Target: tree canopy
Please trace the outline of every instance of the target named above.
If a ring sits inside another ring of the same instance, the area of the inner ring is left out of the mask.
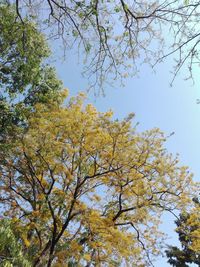
[[[85,95],[81,93],[76,97],[65,100],[69,92],[61,90],[61,83],[57,78],[54,69],[46,63],[50,53],[44,33],[51,38],[61,37],[67,49],[72,47],[84,52],[86,63],[85,74],[90,78],[91,86],[101,86],[107,80],[123,78],[136,73],[140,56],[150,63],[152,58],[159,61],[174,53],[179,52],[174,72],[175,76],[184,64],[188,62],[190,76],[194,62],[198,62],[199,33],[194,28],[197,22],[199,3],[186,1],[136,1],[112,0],[108,1],[24,0],[6,0],[0,2],[0,207],[1,211],[0,226],[0,266],[5,267],[20,266],[48,267],[69,266],[133,266],[142,267],[152,265],[155,256],[160,255],[165,237],[159,229],[163,213],[181,214],[177,222],[177,230],[182,246],[182,250],[172,246],[168,251],[169,263],[178,266],[187,266],[188,262],[199,263],[200,238],[199,225],[199,205],[191,209],[192,199],[197,193],[198,187],[193,181],[192,176],[187,167],[179,165],[179,159],[168,153],[165,147],[166,136],[157,128],[143,132],[138,132],[131,122],[133,114],[120,121],[112,118],[112,112],[99,112],[90,104],[84,104]],[[171,49],[167,55],[162,48],[166,41],[162,39],[162,31],[169,28],[173,31],[175,38],[171,40]],[[159,41],[158,49],[156,48],[155,40]]]
[[[199,13],[200,5],[198,0],[194,1],[166,0],[141,0],[137,1],[115,0],[106,1],[96,0],[84,1],[64,0],[60,1],[56,0],[31,1],[21,0],[12,0],[7,2],[15,3],[17,16],[23,21],[26,16],[30,19],[39,21],[41,25],[48,26],[47,34],[52,33],[53,37],[61,37],[67,49],[73,47],[85,52],[85,56],[88,60],[84,70],[85,75],[90,78],[91,86],[100,85],[106,81],[110,83],[115,79],[119,80],[130,75],[135,75],[138,70],[138,58],[153,65],[163,60],[167,56],[174,55],[175,60],[173,72],[175,77],[180,70],[185,64],[188,68],[188,77],[192,77],[193,66],[199,63]]]
[[[1,142],[6,140],[8,131],[12,131],[12,127],[23,122],[23,112],[26,110],[31,108],[36,102],[45,102],[50,96],[56,100],[56,94],[61,88],[61,82],[56,77],[54,69],[44,62],[50,54],[50,51],[45,40],[44,35],[38,31],[35,24],[26,19],[21,23],[17,16],[13,7],[4,3],[0,3],[0,134]]]
[[[195,207],[188,212],[187,213],[185,212],[179,216],[179,217],[176,221],[176,226],[177,224],[176,232],[178,233],[180,244],[181,242],[181,248],[174,246],[169,247],[167,251],[166,252],[167,257],[169,258],[168,262],[173,266],[180,267],[188,267],[190,263],[191,264],[195,264],[200,265],[200,205],[199,201],[195,201]]]
[[[45,58],[49,55],[49,51],[45,43],[43,35],[38,32],[35,28],[33,24],[26,20],[22,25],[17,19],[13,8],[10,7],[9,9],[7,5],[0,5],[0,31],[1,33],[0,37],[1,43],[0,58],[1,62],[0,75],[1,88],[2,88],[11,96],[17,93],[21,93],[25,90],[28,85],[33,83],[35,78],[37,77],[40,66],[44,58]]]
[[[22,246],[21,245],[19,241],[21,240],[17,240],[16,236],[12,228],[14,228],[14,224],[12,224],[9,220],[1,219],[0,222],[0,266],[3,267],[17,267],[15,266],[31,267],[30,263],[23,254]]]
[[[126,262],[129,266],[147,266],[151,263],[152,255],[159,254],[162,235],[158,229],[161,214],[166,211],[173,213],[187,207],[190,198],[194,193],[194,185],[192,178],[186,167],[178,166],[178,159],[167,153],[163,145],[165,137],[157,128],[141,133],[137,133],[136,129],[131,127],[131,115],[120,122],[112,120],[112,112],[100,113],[90,104],[84,106],[82,93],[77,97],[70,99],[67,105],[60,105],[50,100],[48,104],[36,104],[35,110],[28,118],[28,129],[18,134],[18,138],[13,139],[11,149],[1,152],[0,156],[1,196],[1,207],[4,211],[3,215],[15,222],[15,229],[22,237],[24,249],[35,266],[87,266],[96,265],[103,266],[107,265],[116,266]],[[64,98],[67,93],[63,92]]]

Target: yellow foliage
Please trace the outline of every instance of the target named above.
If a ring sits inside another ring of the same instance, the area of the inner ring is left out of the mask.
[[[163,211],[176,208],[180,210],[190,205],[190,197],[195,191],[195,185],[192,181],[192,176],[185,167],[180,167],[176,159],[166,152],[163,144],[165,140],[163,133],[158,129],[154,129],[141,133],[137,133],[135,128],[131,128],[131,116],[121,121],[112,121],[112,111],[100,113],[90,104],[85,106],[83,102],[85,96],[82,94],[69,100],[68,104],[59,106],[51,102],[47,105],[39,104],[35,106],[35,110],[27,120],[29,126],[26,132],[22,133],[15,142],[13,147],[2,158],[2,171],[4,178],[1,182],[3,194],[11,199],[15,198],[19,205],[10,204],[8,211],[9,216],[21,220],[28,228],[29,240],[23,236],[24,243],[28,247],[38,244],[35,250],[34,260],[41,256],[45,262],[52,240],[56,243],[54,254],[54,263],[59,265],[61,259],[63,266],[72,260],[78,266],[85,266],[85,261],[92,261],[95,266],[112,266],[113,261],[126,262],[128,266],[147,266],[148,259],[145,252],[144,246],[153,254],[159,253],[160,235],[158,231],[159,218]],[[194,237],[193,246],[199,250],[199,244]],[[199,236],[199,231],[194,233]],[[64,92],[63,97],[68,93]],[[46,253],[41,253],[46,249]]]
[[[30,242],[27,238],[26,233],[23,233],[21,236],[22,239],[26,247],[29,247],[30,246]]]
[[[84,254],[83,258],[85,259],[83,260],[90,261],[91,259],[91,255],[89,254]]]

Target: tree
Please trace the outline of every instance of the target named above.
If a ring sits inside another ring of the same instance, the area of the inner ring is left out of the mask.
[[[18,125],[23,123],[23,113],[32,107],[36,102],[44,102],[50,97],[56,98],[56,94],[61,88],[61,83],[56,77],[54,69],[43,63],[50,54],[50,52],[45,40],[44,35],[37,30],[36,25],[30,22],[26,19],[21,23],[17,16],[13,7],[1,2],[0,5],[0,90],[0,134],[1,142],[5,143],[6,138],[9,136],[8,132],[13,132],[13,126]]]
[[[33,93],[38,93],[38,86],[44,87],[47,82],[46,87],[51,86],[48,82],[51,70],[48,66],[43,63],[46,58],[50,55],[50,51],[47,45],[43,34],[42,34],[37,30],[36,25],[30,22],[26,19],[22,24],[16,16],[14,8],[5,4],[0,4],[0,41],[1,45],[0,52],[0,75],[1,99],[5,98],[9,101],[17,101],[16,94],[19,98],[19,94],[24,94],[25,102],[29,102],[31,101],[30,97],[33,97]],[[42,93],[45,94],[44,88],[42,88]]]
[[[177,220],[175,222],[177,226],[176,231],[177,232],[179,236],[179,240],[181,243],[181,248],[174,246],[169,247],[167,251],[166,252],[167,257],[169,258],[168,262],[172,265],[178,267],[186,267],[190,266],[187,264],[193,263],[199,266],[200,266],[200,205],[198,201],[196,203],[196,207],[193,208],[190,212],[181,214]]]
[[[12,228],[14,228],[14,227],[10,221],[1,219],[0,222],[0,266],[3,267],[12,267],[16,266],[31,267],[30,263],[23,254],[22,252],[22,248],[20,243],[19,241],[21,240],[17,240]]]
[[[199,64],[199,40],[198,17],[200,6],[199,1],[159,0],[141,0],[137,1],[115,0],[106,1],[94,0],[87,1],[83,0],[79,1],[55,0],[31,1],[11,0],[16,6],[16,13],[21,20],[24,20],[24,14],[30,18],[47,23],[49,32],[49,28],[54,29],[53,36],[61,37],[67,49],[77,47],[84,51],[89,64],[84,68],[84,74],[91,78],[91,85],[94,86],[97,84],[101,86],[104,81],[110,82],[114,79],[121,79],[129,75],[135,75],[138,70],[138,58],[141,57],[144,62],[148,62],[153,65],[157,62],[162,61],[166,56],[175,55],[174,78],[184,65],[188,65],[188,76],[192,77],[192,70],[194,65]],[[170,39],[168,32],[170,32]]]
[[[179,167],[177,158],[173,158],[166,150],[163,145],[165,137],[157,128],[143,133],[137,133],[135,128],[130,127],[132,115],[121,121],[112,121],[112,112],[100,113],[90,104],[84,106],[82,94],[77,97],[73,98],[65,105],[61,105],[50,100],[48,104],[36,104],[35,110],[28,118],[28,129],[18,134],[18,138],[13,140],[11,149],[0,152],[0,171],[1,209],[4,210],[3,216],[15,221],[15,230],[22,235],[24,249],[34,266],[117,266],[124,262],[133,266],[149,266],[152,256],[158,254],[162,238],[158,230],[159,219],[162,213],[166,211],[173,213],[187,206],[190,198],[195,192],[191,174],[187,171],[187,167]],[[67,93],[63,92],[63,98]]]
[[[23,24],[19,22],[15,15],[14,8],[8,6],[4,4],[0,6],[0,31],[1,33],[0,38],[1,42],[0,59],[0,84],[2,89],[9,94],[10,97],[14,97],[18,93],[23,93],[27,86],[33,83],[37,76],[42,62],[49,54],[49,50],[45,42],[43,35],[38,32],[35,28],[34,24],[26,20]],[[2,92],[1,95],[2,98]]]

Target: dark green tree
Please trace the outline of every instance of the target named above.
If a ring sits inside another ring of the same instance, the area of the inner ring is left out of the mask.
[[[195,204],[196,208],[189,213],[180,214],[179,218],[175,221],[177,227],[176,230],[177,234],[178,233],[180,244],[181,242],[181,248],[179,248],[175,246],[170,246],[166,252],[167,258],[168,256],[168,261],[172,266],[179,267],[189,267],[189,264],[195,264],[200,267],[200,253],[199,248],[200,242],[199,237],[200,239],[199,233],[200,235],[200,205],[198,200],[194,199]]]

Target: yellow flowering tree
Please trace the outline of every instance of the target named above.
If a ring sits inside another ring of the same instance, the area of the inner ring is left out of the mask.
[[[20,236],[26,252],[35,266],[118,266],[123,263],[129,266],[147,266],[151,261],[152,255],[158,254],[163,235],[158,230],[161,215],[164,211],[173,212],[187,206],[194,189],[192,178],[186,167],[179,167],[177,159],[168,154],[163,145],[165,138],[162,132],[158,129],[138,133],[131,125],[132,114],[120,122],[112,119],[112,112],[100,113],[91,104],[84,105],[84,96],[80,95],[70,99],[66,105],[61,105],[51,102],[47,104],[37,104],[33,113],[27,119],[28,128],[18,135],[18,139],[13,141],[13,146],[8,150],[0,153],[0,168],[1,180],[0,184],[1,196],[0,200],[5,217],[10,218],[15,224],[15,232]]]

